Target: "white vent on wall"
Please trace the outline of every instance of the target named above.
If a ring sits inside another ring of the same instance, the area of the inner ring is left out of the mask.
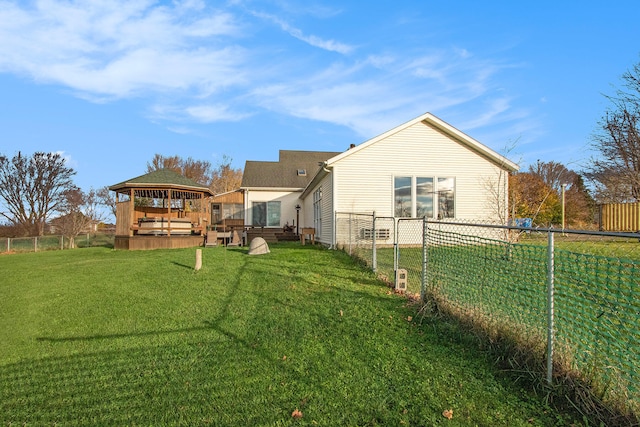
[[[390,238],[390,230],[388,229],[378,229],[378,227],[375,231],[375,236],[376,240],[386,240]],[[362,231],[362,238],[365,239],[372,239],[374,234],[373,229],[367,228],[363,228]]]
[[[297,175],[300,176],[306,176],[307,174],[305,169],[298,169],[297,171]]]

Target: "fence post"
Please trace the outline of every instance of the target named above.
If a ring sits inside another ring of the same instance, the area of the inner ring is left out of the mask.
[[[377,261],[376,240],[376,215],[374,210],[373,212],[372,229],[372,269],[374,273],[377,272]]]
[[[547,262],[548,266],[547,277],[547,345],[547,380],[548,384],[552,384],[553,364],[554,340],[554,278],[554,234],[552,231],[548,231],[548,239]]]
[[[399,243],[398,245],[399,238],[398,233],[399,225],[399,221],[401,220],[394,218],[394,279],[398,269],[399,251]]]
[[[38,236],[34,237],[34,252],[37,252],[37,243],[38,237],[36,237]]]
[[[335,250],[339,249],[338,248],[338,229],[339,225],[338,220],[338,212],[334,211],[333,232],[333,238],[332,245],[331,247]]]
[[[423,228],[422,237],[423,241],[422,246],[422,266],[421,289],[421,296],[420,294],[421,301],[424,301],[426,293],[427,279],[427,244],[428,222],[426,216],[423,219]]]
[[[348,252],[351,257],[352,253],[352,213],[349,213],[348,232],[349,250]]]
[[[7,252],[10,252],[10,244],[11,238],[8,237],[7,240]]]

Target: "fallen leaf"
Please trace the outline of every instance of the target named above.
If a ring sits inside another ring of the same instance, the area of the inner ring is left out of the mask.
[[[412,321],[412,316],[407,316],[407,321],[410,322]]]
[[[287,356],[285,355],[283,355],[282,359],[283,361],[287,359]]]
[[[298,419],[303,417],[303,416],[302,412],[297,409],[296,409],[292,412],[291,416],[294,418]]]
[[[343,316],[343,310],[340,310],[340,316]]]
[[[444,410],[442,414],[444,417],[450,420],[453,418],[453,410],[451,409],[446,409],[448,410]]]

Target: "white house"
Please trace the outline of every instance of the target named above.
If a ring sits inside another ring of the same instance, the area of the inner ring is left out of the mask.
[[[418,117],[365,142],[340,153],[318,152],[280,151],[280,162],[246,162],[242,187],[245,191],[245,208],[248,213],[247,225],[263,225],[269,227],[282,227],[293,218],[299,217],[299,227],[315,227],[316,241],[334,246],[336,212],[376,212],[377,216],[442,218],[498,221],[507,217],[508,174],[517,170],[518,165],[428,112]]]

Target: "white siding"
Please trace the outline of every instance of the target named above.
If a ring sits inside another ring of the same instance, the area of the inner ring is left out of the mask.
[[[296,218],[296,213],[295,206],[300,203],[299,197],[302,192],[273,191],[251,190],[246,192],[246,209],[245,224],[249,226],[253,224],[252,211],[252,202],[258,202],[281,201],[281,210],[280,227],[282,227],[288,222],[291,226]],[[301,211],[301,223],[303,213]]]
[[[334,219],[333,200],[333,179],[331,174],[328,174],[321,182],[310,191],[305,199],[304,205],[304,222],[305,226],[312,227],[314,222],[313,213],[313,194],[318,188],[322,187],[322,229],[321,234],[316,234],[315,239],[318,242],[328,245],[332,245],[333,235],[333,223]]]
[[[335,210],[339,212],[370,212],[375,211],[377,216],[393,216],[393,188],[394,176],[447,177],[455,177],[455,211],[457,219],[495,219],[497,215],[495,205],[486,187],[492,180],[496,181],[502,169],[482,156],[437,130],[420,122],[343,158],[334,165],[334,194],[337,194]]]

